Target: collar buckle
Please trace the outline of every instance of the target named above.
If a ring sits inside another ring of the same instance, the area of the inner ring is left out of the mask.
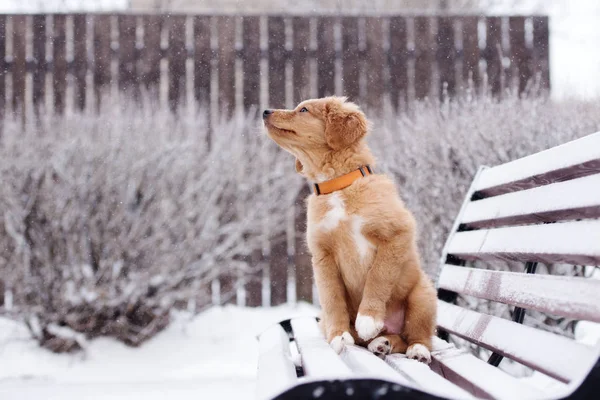
[[[319,184],[315,183],[314,182],[314,187],[315,193],[316,195],[320,195],[321,193],[319,186]]]

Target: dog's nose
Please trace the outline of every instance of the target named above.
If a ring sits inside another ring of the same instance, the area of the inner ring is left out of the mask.
[[[263,119],[267,118],[269,115],[273,113],[273,110],[269,109],[265,109],[267,110],[264,110],[263,115]]]

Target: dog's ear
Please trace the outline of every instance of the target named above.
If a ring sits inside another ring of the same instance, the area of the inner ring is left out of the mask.
[[[365,116],[355,103],[345,102],[344,97],[330,102],[325,105],[325,136],[327,143],[332,149],[337,150],[347,147],[362,138],[367,134],[367,121]]]
[[[297,157],[295,160],[295,167],[296,171],[298,174],[302,174],[303,170],[303,165]]]

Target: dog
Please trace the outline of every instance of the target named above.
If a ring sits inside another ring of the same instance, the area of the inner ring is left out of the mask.
[[[436,306],[436,293],[431,281],[422,270],[416,244],[416,221],[399,196],[393,181],[383,174],[374,173],[374,158],[365,140],[369,129],[369,124],[364,114],[357,105],[342,97],[327,97],[304,101],[292,110],[270,109],[263,111],[263,121],[268,135],[275,143],[294,156],[296,171],[313,183],[315,192],[307,198],[307,244],[312,257],[313,272],[322,309],[321,327],[330,346],[339,354],[346,345],[358,344],[366,347],[380,357],[393,353],[406,353],[407,357],[427,363],[431,361],[431,339],[435,332]]]

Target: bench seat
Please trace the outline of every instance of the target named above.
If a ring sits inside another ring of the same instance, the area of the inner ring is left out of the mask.
[[[300,395],[312,390],[326,398],[342,389],[331,382],[357,381],[357,388],[350,384],[342,385],[347,394],[364,390],[368,393],[383,392],[396,393],[396,389],[424,398],[471,399],[476,398],[534,399],[551,398],[552,393],[535,388],[525,381],[513,377],[464,350],[434,336],[431,366],[407,358],[401,354],[388,355],[384,361],[359,346],[347,346],[339,356],[325,341],[314,317],[300,317],[271,327],[259,337],[261,352],[259,363],[259,377],[257,399],[288,398],[304,398]],[[296,358],[292,357],[291,347],[300,355]],[[590,348],[590,354],[596,349]]]

